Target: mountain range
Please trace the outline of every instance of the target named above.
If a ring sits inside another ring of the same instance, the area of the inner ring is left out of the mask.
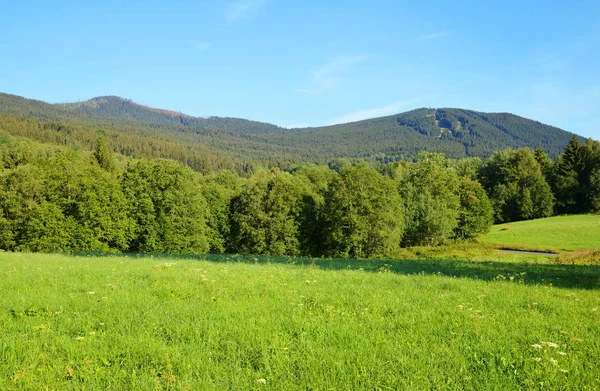
[[[127,156],[156,158],[160,157],[176,159],[203,173],[225,168],[243,172],[257,166],[288,166],[308,162],[324,164],[336,159],[375,159],[383,162],[415,159],[419,151],[441,152],[450,158],[475,157],[486,158],[499,149],[525,147],[536,148],[539,144],[552,158],[562,152],[573,134],[561,129],[508,113],[487,113],[455,108],[423,108],[388,116],[349,123],[320,127],[289,129],[266,123],[237,118],[219,117],[194,117],[177,112],[144,106],[118,96],[103,96],[81,102],[53,104],[0,93],[0,130],[15,137],[28,138],[40,143],[66,145],[76,148],[91,149],[99,132],[105,134],[113,151]]]

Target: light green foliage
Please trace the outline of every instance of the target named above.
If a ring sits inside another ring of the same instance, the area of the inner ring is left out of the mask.
[[[32,164],[21,165],[11,170],[7,170],[2,173],[0,205],[3,211],[2,236],[1,248],[11,250],[50,251],[65,251],[69,250],[90,251],[127,250],[131,222],[127,216],[127,204],[116,178],[98,167],[90,163],[86,156],[70,149],[45,159],[37,160]]]
[[[46,193],[47,199],[58,207],[65,219],[64,230],[70,239],[69,248],[73,250],[84,251],[107,251],[111,249],[123,251],[127,249],[132,227],[132,222],[127,214],[128,208],[128,203],[124,196],[117,178],[110,173],[91,163],[84,155],[71,150],[66,150],[45,161],[43,169],[46,177]]]
[[[446,162],[442,154],[421,153],[417,163],[409,166],[409,170],[399,184],[399,191],[405,203],[406,217],[406,232],[403,239],[403,245],[437,245],[445,242],[453,236],[453,231],[457,228],[460,206],[460,201],[458,193],[459,179],[454,170],[447,167]]]
[[[476,157],[474,158],[468,158],[460,159],[456,161],[452,162],[451,166],[456,172],[459,177],[466,177],[476,181],[479,171],[483,165],[483,162],[480,158]]]
[[[2,211],[0,219],[0,248],[7,250],[55,251],[68,249],[71,240],[65,228],[65,219],[61,211],[55,204],[48,202],[45,193],[44,171],[36,166],[28,164],[19,166],[12,170],[5,170],[0,175],[0,204]]]
[[[485,191],[479,182],[463,177],[460,182],[458,191],[460,202],[460,206],[458,220],[458,224],[454,231],[455,237],[462,239],[469,239],[477,237],[479,234],[487,232],[492,225],[494,220],[493,213],[494,213],[492,205]]]
[[[483,242],[506,248],[536,250],[556,252],[561,251],[569,251],[600,248],[600,215],[571,215],[569,216],[558,216],[547,218],[496,225],[491,228],[490,232],[481,238]]]
[[[534,153],[529,148],[514,150],[509,149],[495,153],[480,170],[480,181],[486,189],[494,206],[496,222],[504,222],[545,217],[551,216],[553,212],[554,198],[550,187],[542,173],[539,164],[536,160]]]
[[[397,251],[402,237],[404,226],[400,199],[395,188],[393,181],[383,176],[373,169],[365,165],[343,167],[339,176],[333,180],[325,197],[325,233],[324,238],[327,254],[334,256],[362,258],[393,255]]]
[[[302,245],[302,236],[306,235],[303,217],[307,215],[306,209],[315,208],[314,196],[309,181],[302,177],[296,177],[276,169],[269,171],[260,171],[254,174],[243,186],[239,195],[232,199],[231,212],[232,252],[278,255],[297,255],[307,250]]]
[[[597,388],[600,371],[596,361],[599,347],[598,267],[500,262],[335,260],[212,256],[209,260],[161,257],[76,257],[34,254],[0,254],[0,357],[0,389],[5,390],[255,390],[514,390],[518,389],[589,390]]]
[[[138,252],[181,253],[203,253],[209,250],[206,221],[207,211],[207,206],[194,172],[190,169],[174,161],[159,159],[149,161],[142,160],[131,162],[123,176],[122,184],[124,192],[131,205],[130,214],[136,224],[135,234],[130,246],[130,250]]]

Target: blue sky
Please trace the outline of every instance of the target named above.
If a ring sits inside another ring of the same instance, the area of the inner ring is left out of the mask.
[[[287,1],[283,0],[181,1],[19,1],[3,3],[0,19],[0,91],[51,102],[79,101],[102,95],[118,95],[146,105],[179,111],[196,116],[230,116],[259,120],[283,126],[312,126],[351,121],[406,111],[418,107],[459,107],[484,111],[511,112],[600,140],[600,1],[459,1],[451,3],[443,1]]]

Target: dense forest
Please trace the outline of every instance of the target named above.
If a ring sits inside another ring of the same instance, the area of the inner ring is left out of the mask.
[[[54,146],[0,132],[0,249],[10,251],[83,251],[169,253],[239,253],[369,258],[378,256],[393,257],[402,246],[442,244],[449,241],[470,239],[487,230],[493,222],[505,222],[550,216],[557,213],[583,213],[600,211],[600,143],[590,140],[583,143],[575,135],[555,161],[541,148],[506,149],[495,153],[485,161],[478,158],[448,159],[439,153],[421,152],[415,161],[390,162],[337,160],[328,165],[297,164],[288,170],[276,168],[256,170],[249,175],[242,176],[230,170],[202,174],[173,159],[128,158],[113,152],[112,139],[101,133],[96,135],[90,151],[69,146]]]
[[[540,147],[554,160],[574,135],[563,130],[510,114],[485,113],[459,109],[419,109],[401,114],[351,123],[316,128],[288,129],[269,124],[241,119],[216,117],[198,118],[171,111],[151,108],[117,97],[101,97],[78,103],[51,104],[0,93],[0,131],[48,144],[69,146],[76,150],[92,150],[98,133],[104,134],[113,152],[132,158],[164,158],[176,160],[203,174],[215,173],[225,169],[247,176],[261,169],[280,168],[288,171],[298,164],[313,163],[319,165],[335,164],[339,160],[347,159],[351,162],[368,161],[384,164],[401,160],[416,161],[421,151],[437,152],[454,159],[469,157],[489,158],[494,152],[505,148]]]

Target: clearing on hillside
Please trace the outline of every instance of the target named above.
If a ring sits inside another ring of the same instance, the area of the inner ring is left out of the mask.
[[[568,216],[558,216],[540,219],[495,225],[491,228],[490,232],[482,237],[481,241],[502,248],[520,250],[531,250],[555,252],[594,249],[600,249],[600,215],[570,215]]]

